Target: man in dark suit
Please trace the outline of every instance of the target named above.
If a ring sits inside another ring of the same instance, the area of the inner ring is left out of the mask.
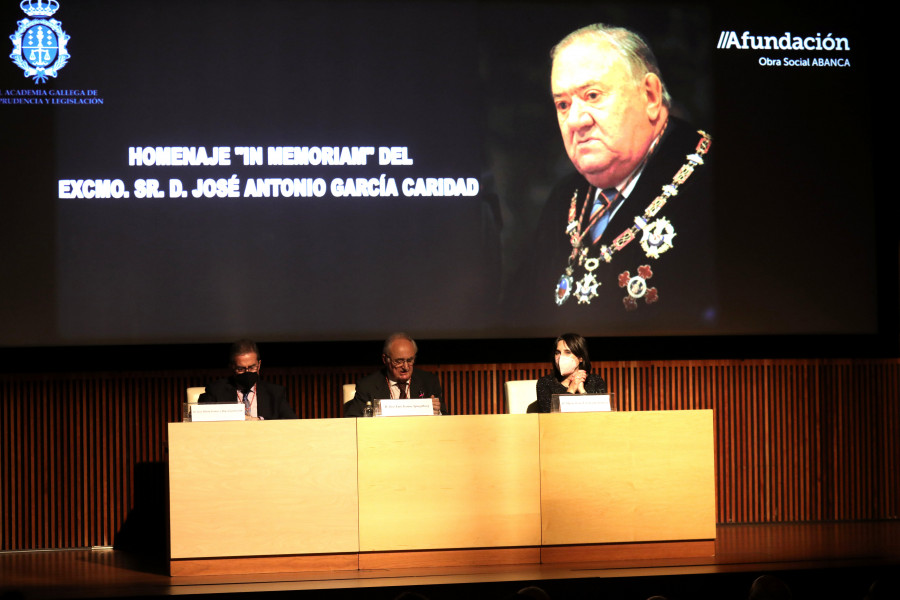
[[[526,317],[558,330],[571,327],[573,323],[590,323],[607,334],[652,328],[654,332],[679,327],[691,330],[706,328],[716,315],[709,161],[710,136],[672,115],[672,103],[651,50],[639,35],[623,28],[597,24],[574,31],[552,50],[551,90],[564,146],[577,173],[563,180],[550,196],[521,272],[516,300],[522,307],[509,313],[514,323]]]
[[[200,396],[199,402],[243,403],[245,407],[245,420],[293,419],[297,417],[287,400],[285,388],[279,385],[259,380],[261,364],[258,347],[252,340],[240,340],[231,345],[229,368],[232,374],[228,378],[218,380],[206,387],[206,392]]]
[[[359,380],[356,385],[355,397],[344,405],[344,417],[363,417],[367,402],[392,398],[424,398],[431,397],[434,415],[445,415],[449,414],[439,379],[435,374],[421,370],[413,371],[417,348],[415,341],[406,333],[395,333],[388,337],[383,348],[382,360],[384,364],[383,368]]]

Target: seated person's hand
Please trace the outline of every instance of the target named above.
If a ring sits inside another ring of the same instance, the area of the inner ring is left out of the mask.
[[[568,392],[573,393],[585,394],[584,382],[586,381],[587,375],[586,371],[579,369],[571,375],[569,379]]]

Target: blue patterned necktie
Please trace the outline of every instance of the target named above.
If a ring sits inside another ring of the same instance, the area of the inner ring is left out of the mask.
[[[250,392],[249,390],[245,392],[242,392],[243,396],[243,401],[245,408],[245,415],[251,415],[250,402]]]
[[[593,220],[594,216],[605,208],[604,212],[597,220],[591,228],[591,242],[595,243],[600,239],[608,224],[614,210],[622,200],[622,196],[616,188],[607,188],[599,191],[595,198],[594,202],[591,209],[590,219]]]

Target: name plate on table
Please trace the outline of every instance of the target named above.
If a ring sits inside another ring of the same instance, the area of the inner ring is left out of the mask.
[[[193,422],[210,421],[242,421],[245,417],[245,408],[243,403],[206,403],[202,404],[192,404],[190,407],[190,420]]]
[[[551,412],[571,413],[582,412],[607,412],[615,410],[614,399],[614,394],[554,394],[551,398]]]
[[[434,412],[431,397],[427,398],[399,399],[386,399],[378,400],[378,405],[380,409],[375,416],[433,416]]]

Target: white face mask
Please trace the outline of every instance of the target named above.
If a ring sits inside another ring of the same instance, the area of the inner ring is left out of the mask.
[[[575,356],[567,355],[560,355],[558,359],[558,367],[561,374],[564,378],[575,372],[579,365],[579,361]]]

